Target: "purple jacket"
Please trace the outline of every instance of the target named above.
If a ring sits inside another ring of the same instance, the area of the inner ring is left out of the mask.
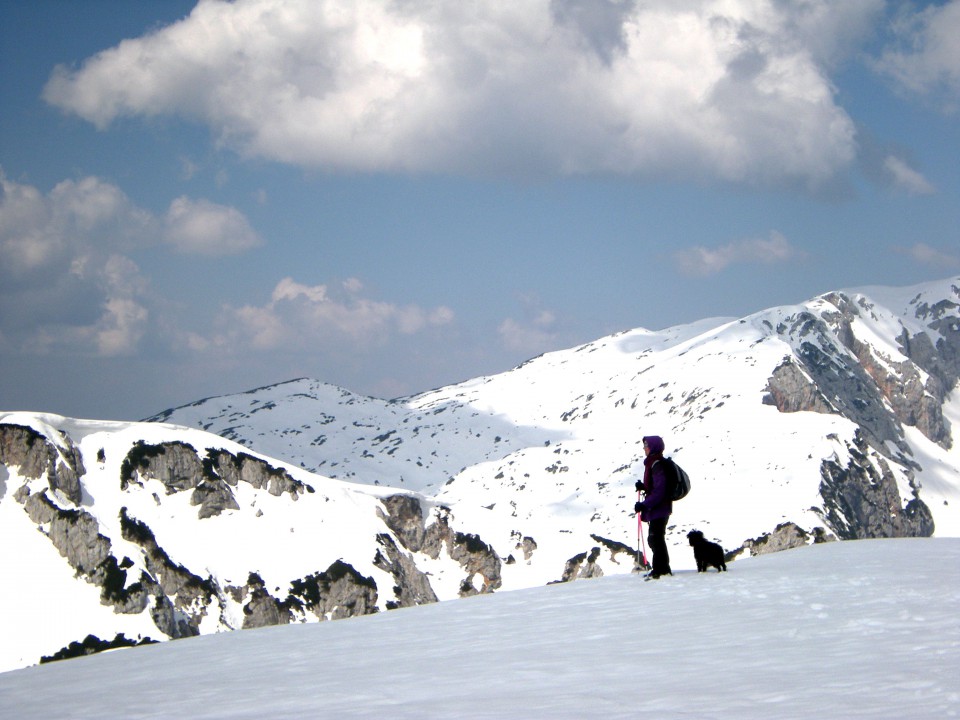
[[[672,501],[669,496],[668,491],[669,484],[668,471],[663,460],[659,459],[652,464],[651,472],[652,487],[648,489],[644,500],[640,502],[641,510],[641,520],[648,521],[661,519],[669,517],[672,512]]]

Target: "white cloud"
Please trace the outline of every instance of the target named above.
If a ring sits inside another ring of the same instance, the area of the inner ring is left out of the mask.
[[[952,253],[937,249],[925,243],[919,243],[903,251],[918,263],[938,268],[951,268],[960,267],[960,255],[955,251]]]
[[[235,209],[205,200],[195,200],[182,196],[172,202],[165,218],[162,239],[182,253],[216,256],[240,254],[261,244],[261,240],[242,213]]]
[[[498,333],[503,347],[510,352],[532,356],[557,347],[561,343],[557,317],[553,312],[542,307],[539,298],[532,293],[521,297],[523,321],[508,317],[498,326]]]
[[[885,172],[895,186],[912,195],[927,195],[936,193],[935,188],[922,174],[912,168],[904,161],[894,156],[888,156],[885,160],[883,166]]]
[[[931,5],[919,12],[904,15],[895,28],[900,46],[888,48],[876,63],[876,68],[893,79],[901,88],[919,95],[931,96],[948,111],[956,111],[960,97],[960,0],[953,0],[942,5]]]
[[[149,312],[142,302],[142,296],[147,284],[135,263],[123,256],[112,255],[103,264],[91,262],[89,257],[77,258],[71,266],[70,274],[80,279],[81,283],[71,301],[88,296],[90,306],[83,316],[89,318],[87,322],[55,314],[21,335],[17,344],[28,353],[44,355],[55,353],[91,355],[102,357],[130,356],[136,353],[147,330]],[[49,309],[21,305],[27,317],[34,314],[49,315]],[[59,293],[54,293],[54,299],[61,299]]]
[[[341,350],[377,348],[398,335],[413,335],[430,328],[443,326],[453,322],[453,311],[443,306],[427,309],[414,305],[397,305],[360,296],[362,285],[357,279],[350,279],[341,284],[341,292],[334,292],[326,285],[304,285],[288,277],[281,280],[275,287],[267,304],[259,306],[226,307],[221,318],[222,332],[212,345],[242,348],[249,344],[259,350],[275,350],[327,352],[339,345]]]
[[[715,248],[697,246],[674,253],[674,260],[682,273],[693,276],[706,276],[719,273],[731,265],[746,263],[775,264],[785,262],[797,256],[797,252],[782,234],[772,231],[768,239],[745,239]]]
[[[155,232],[155,222],[148,213],[134,206],[118,188],[93,177],[64,181],[55,186],[46,197],[36,188],[11,181],[0,171],[0,276],[9,282],[28,281],[40,274],[49,279],[51,272],[62,271],[69,267],[78,252],[98,245],[116,249],[130,248]]]
[[[244,153],[295,164],[354,170],[538,174],[609,172],[707,177],[747,183],[799,183],[815,187],[843,171],[855,156],[854,123],[836,103],[827,70],[867,28],[883,3],[877,0],[837,3],[820,0],[786,4],[772,0],[717,0],[693,4],[665,0],[584,4],[563,0],[504,3],[498,0],[457,3],[315,0],[201,2],[185,20],[92,56],[79,69],[57,68],[44,91],[46,100],[103,128],[118,117],[172,114],[209,124],[221,142]]]
[[[35,353],[59,352],[112,356],[133,353],[145,336],[151,316],[146,299],[149,283],[131,256],[142,249],[166,242],[185,252],[216,254],[240,251],[260,241],[238,211],[202,200],[176,199],[163,220],[136,206],[118,187],[94,177],[61,181],[46,196],[35,187],[9,180],[0,169],[0,331],[9,347]]]

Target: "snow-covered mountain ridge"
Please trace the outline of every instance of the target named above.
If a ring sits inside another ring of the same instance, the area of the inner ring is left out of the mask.
[[[960,460],[955,429],[960,421],[960,277],[912,288],[835,292],[796,306],[773,308],[742,319],[709,320],[656,332],[638,329],[533,359],[511,371],[388,402],[303,379],[168,410],[147,423],[104,423],[31,413],[0,413],[0,573],[15,586],[33,589],[0,598],[3,648],[0,670],[31,664],[91,635],[105,641],[157,640],[242,627],[343,617],[468,595],[631,571],[639,537],[632,510],[643,435],[658,434],[695,481],[692,494],[676,506],[669,535],[675,570],[694,566],[684,535],[696,526],[731,551],[754,554],[819,540],[929,535],[960,536]]]

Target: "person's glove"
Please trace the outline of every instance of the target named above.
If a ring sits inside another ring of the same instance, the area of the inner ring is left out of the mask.
[[[643,506],[641,502],[636,502],[638,503],[635,503],[634,509],[636,513],[640,513],[643,509]]]
[[[635,484],[635,489],[639,492],[643,490],[643,484],[642,480],[638,480]]]

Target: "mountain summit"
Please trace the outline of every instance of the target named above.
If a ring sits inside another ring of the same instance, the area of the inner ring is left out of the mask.
[[[6,581],[31,592],[4,595],[0,612],[4,639],[0,670],[109,647],[246,627],[339,618],[481,593],[631,571],[639,549],[633,483],[641,474],[642,435],[663,435],[668,452],[693,478],[693,492],[676,506],[668,534],[675,569],[695,566],[684,535],[695,527],[723,545],[731,558],[835,539],[960,535],[960,460],[955,429],[960,421],[960,277],[910,288],[877,288],[829,293],[800,305],[774,308],[740,319],[714,319],[659,331],[633,330],[536,358],[507,372],[392,401],[364,397],[314,380],[300,379],[168,410],[142,423],[94,422],[34,413],[0,413],[0,567]]]

